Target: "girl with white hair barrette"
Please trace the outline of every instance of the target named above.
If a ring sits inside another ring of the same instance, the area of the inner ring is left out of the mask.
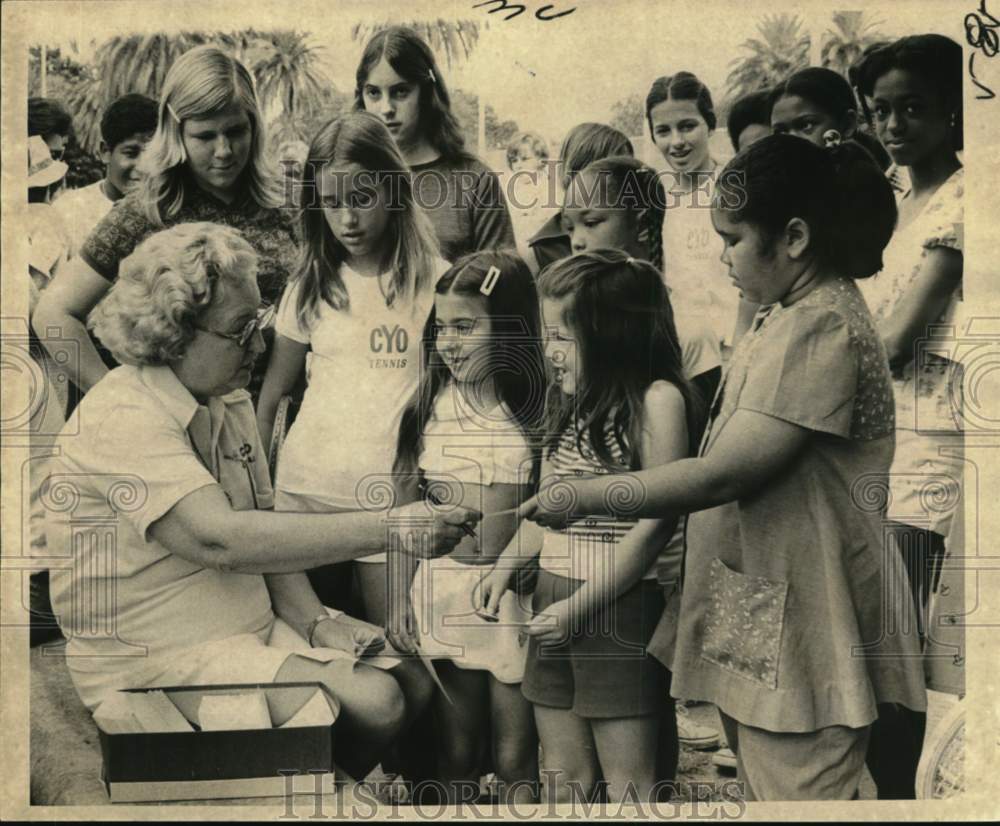
[[[92,710],[118,689],[156,685],[291,682],[323,682],[340,702],[338,754],[348,774],[364,777],[399,732],[411,704],[429,698],[429,679],[418,700],[401,689],[401,673],[420,666],[397,662],[391,674],[357,661],[385,645],[382,629],[323,608],[303,570],[380,550],[388,540],[430,555],[449,552],[479,516],[460,507],[441,515],[418,503],[386,513],[295,514],[271,513],[273,494],[246,383],[264,347],[260,331],[273,311],[260,309],[256,254],[234,228],[193,222],[151,236],[123,263],[120,277],[91,317],[95,333],[123,365],[110,372],[81,402],[57,442],[60,450],[41,495],[52,503],[73,500],[73,508],[49,507],[47,529],[51,553],[71,556],[71,566],[53,573],[51,593],[68,644],[67,663],[81,699]],[[114,555],[107,557],[104,544],[73,541],[82,521],[107,513],[110,506],[117,516]],[[278,726],[298,710],[279,698],[270,709]],[[99,598],[113,580],[114,600]],[[114,634],[94,635],[93,628],[114,628]],[[125,656],[138,646],[146,656]]]
[[[214,221],[239,228],[259,256],[258,285],[265,303],[277,302],[296,254],[292,224],[278,207],[280,190],[269,174],[264,154],[265,134],[252,76],[241,63],[212,45],[193,48],[172,64],[161,93],[157,130],[142,157],[147,179],[98,224],[64,274],[38,305],[36,328],[56,327],[79,344],[79,365],[70,377],[86,393],[114,364],[108,353],[100,354],[86,334],[84,321],[118,276],[120,264],[143,239],[159,229],[190,221]]]

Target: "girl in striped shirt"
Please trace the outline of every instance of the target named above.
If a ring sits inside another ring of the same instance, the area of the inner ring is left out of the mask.
[[[645,800],[655,795],[658,737],[669,675],[644,649],[664,610],[663,593],[657,581],[659,569],[679,568],[679,560],[663,552],[680,524],[677,515],[655,520],[584,519],[564,530],[544,530],[540,545],[540,573],[533,600],[534,619],[524,627],[531,641],[522,692],[533,704],[546,769],[554,770],[556,800],[568,801],[574,792],[590,796],[599,777],[606,779],[609,800],[620,800],[630,786]],[[558,498],[565,479],[643,469],[691,455],[698,414],[690,386],[684,377],[671,307],[661,276],[654,266],[617,250],[603,249],[576,255],[545,268],[539,279],[546,338],[546,355],[555,369],[541,479],[545,494]],[[515,569],[539,549],[525,523],[480,589],[480,601],[489,611],[498,603]],[[637,532],[644,536],[637,553],[621,558],[615,553],[623,536]]]

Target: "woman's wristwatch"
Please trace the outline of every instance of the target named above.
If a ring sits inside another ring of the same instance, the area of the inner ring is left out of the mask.
[[[326,609],[323,613],[318,615],[311,621],[307,627],[306,639],[310,647],[315,647],[313,640],[314,634],[316,629],[320,623],[326,620],[336,619],[344,613],[333,609]]]

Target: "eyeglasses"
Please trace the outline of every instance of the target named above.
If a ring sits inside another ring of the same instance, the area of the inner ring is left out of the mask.
[[[265,308],[260,308],[254,318],[249,321],[239,333],[224,333],[197,326],[196,329],[233,341],[241,348],[245,348],[256,331],[268,328],[276,315],[276,306],[272,305]]]

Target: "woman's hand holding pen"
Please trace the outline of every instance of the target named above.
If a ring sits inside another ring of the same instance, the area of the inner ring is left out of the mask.
[[[419,558],[434,558],[448,554],[472,529],[482,516],[479,511],[455,506],[446,510],[430,507],[424,500],[390,510],[389,517],[400,551]]]

